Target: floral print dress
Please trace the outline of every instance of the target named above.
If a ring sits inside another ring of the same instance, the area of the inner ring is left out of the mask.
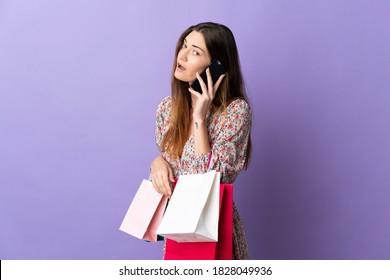
[[[240,171],[243,169],[246,158],[246,153],[251,125],[251,112],[248,104],[243,99],[236,99],[229,104],[225,112],[208,113],[207,118],[207,125],[211,151],[210,153],[199,155],[195,155],[194,134],[190,137],[185,145],[180,159],[173,159],[166,153],[162,151],[161,143],[164,135],[170,124],[171,99],[170,95],[161,101],[156,112],[156,143],[163,157],[170,165],[176,178],[180,175],[202,173],[212,170],[216,170],[220,172],[221,178],[221,183],[228,184],[233,184]],[[238,212],[233,202],[233,259],[249,259],[248,250],[241,220]]]

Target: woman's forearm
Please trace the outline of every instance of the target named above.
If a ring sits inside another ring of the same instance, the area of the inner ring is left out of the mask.
[[[210,149],[209,137],[207,129],[207,125],[205,120],[194,120],[194,134],[195,140],[194,138],[195,148],[195,155],[201,155],[210,152],[211,148]]]

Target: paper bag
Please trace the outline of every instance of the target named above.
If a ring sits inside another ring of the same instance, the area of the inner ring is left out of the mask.
[[[179,177],[165,213],[157,232],[160,235],[179,242],[213,242],[218,241],[218,230],[220,174],[215,171],[202,174],[181,175]]]
[[[157,241],[157,236],[156,231],[161,221],[167,202],[167,197],[156,192],[151,182],[147,180],[143,180],[126,214],[120,227],[120,230],[136,237],[140,239],[155,242]]]

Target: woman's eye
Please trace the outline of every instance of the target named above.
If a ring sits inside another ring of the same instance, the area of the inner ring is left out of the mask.
[[[199,52],[195,51],[193,51],[193,54],[196,56],[200,55],[199,54]]]
[[[182,45],[182,48],[187,48],[186,44],[184,42]]]

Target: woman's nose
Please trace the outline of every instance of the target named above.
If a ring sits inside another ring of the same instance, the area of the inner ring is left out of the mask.
[[[185,61],[187,61],[187,50],[183,49],[181,49],[178,56],[180,60]]]

